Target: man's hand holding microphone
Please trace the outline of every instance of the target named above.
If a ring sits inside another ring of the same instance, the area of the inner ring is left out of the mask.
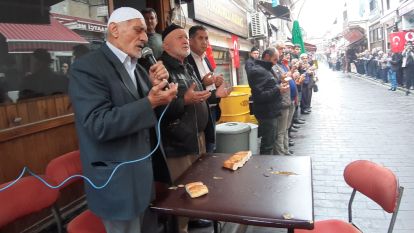
[[[169,103],[174,99],[175,99],[178,91],[178,84],[174,83],[168,83],[169,74],[167,70],[161,61],[157,62],[153,54],[151,48],[145,47],[142,52],[142,57],[146,59],[151,65],[149,71],[149,75],[152,87],[148,94],[148,98],[153,108],[161,105],[165,105]]]

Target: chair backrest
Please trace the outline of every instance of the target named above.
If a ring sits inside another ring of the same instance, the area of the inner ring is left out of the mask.
[[[376,164],[370,161],[363,160],[359,160],[353,162],[346,166],[344,173],[344,177],[347,184],[361,193],[365,195],[380,205],[383,209],[389,213],[393,213],[396,209],[397,204],[399,195],[399,185],[398,180],[394,173],[390,170],[382,166]]]
[[[356,191],[360,192],[381,206],[387,213],[392,213],[392,217],[387,232],[391,233],[393,230],[403,192],[404,188],[399,185],[396,175],[389,169],[369,161],[363,160],[359,160],[348,164],[344,171],[344,176],[346,183],[354,189],[351,196],[348,207],[349,218],[349,222],[352,223],[352,204]]]
[[[76,174],[81,175],[82,173],[82,169],[80,157],[80,152],[77,150],[65,154],[58,157],[50,161],[47,166],[46,171],[46,176],[50,178],[53,182],[53,184],[57,185],[61,183],[69,177]],[[79,181],[81,178],[76,178],[70,180],[59,189],[66,187],[74,182]]]
[[[10,223],[19,218],[52,206],[58,198],[59,194],[58,190],[49,188],[35,177],[30,176],[28,177],[24,177],[17,182],[12,186],[4,191],[0,192],[0,228]],[[0,188],[7,186],[10,183],[6,183],[1,185],[0,184]],[[48,178],[41,177],[46,180]]]

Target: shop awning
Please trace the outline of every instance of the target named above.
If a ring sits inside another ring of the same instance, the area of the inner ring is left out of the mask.
[[[72,30],[79,30],[95,32],[105,33],[107,29],[107,24],[100,21],[71,16],[53,13],[50,15],[68,28]]]
[[[260,1],[258,5],[259,5],[260,10],[270,19],[275,18],[279,18],[284,20],[291,21],[290,16],[290,10],[288,7],[281,5],[275,6],[277,7],[272,7],[272,3],[268,2]]]
[[[364,38],[364,29],[358,26],[351,26],[353,27],[348,27],[348,28],[344,30],[342,34],[345,39],[351,44],[360,40]]]
[[[80,44],[86,44],[89,42],[60,23],[56,19],[50,18],[50,24],[22,24],[0,23],[0,32],[6,39],[8,46],[8,52],[15,53],[32,52],[38,48],[43,48],[52,51],[72,51],[73,46]]]
[[[306,42],[304,42],[304,46],[305,46],[307,52],[316,52],[317,48],[316,45],[311,44]]]

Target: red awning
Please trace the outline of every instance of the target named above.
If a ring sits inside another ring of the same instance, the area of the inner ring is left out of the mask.
[[[364,29],[358,26],[352,26],[354,27],[350,27],[344,30],[342,34],[343,34],[344,38],[348,41],[349,41],[349,44],[351,44],[360,40],[364,38]]]
[[[306,51],[311,52],[316,52],[317,48],[318,47],[314,45],[306,42],[304,42],[304,44]]]
[[[8,44],[8,52],[32,52],[38,48],[43,48],[52,51],[72,51],[73,46],[79,44],[86,44],[89,42],[57,21],[56,19],[50,18],[51,23],[46,25],[42,24],[22,24],[0,23],[0,33],[5,37]]]

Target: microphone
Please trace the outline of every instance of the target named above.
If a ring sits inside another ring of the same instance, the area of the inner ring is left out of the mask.
[[[144,47],[142,50],[142,57],[148,61],[151,66],[157,63],[157,61],[154,56],[153,53],[152,49],[148,47]]]
[[[142,50],[142,57],[147,60],[150,65],[151,66],[157,63],[157,61],[154,56],[153,53],[152,49],[148,47],[144,47]],[[163,90],[167,90],[169,89],[168,84],[163,88]]]

